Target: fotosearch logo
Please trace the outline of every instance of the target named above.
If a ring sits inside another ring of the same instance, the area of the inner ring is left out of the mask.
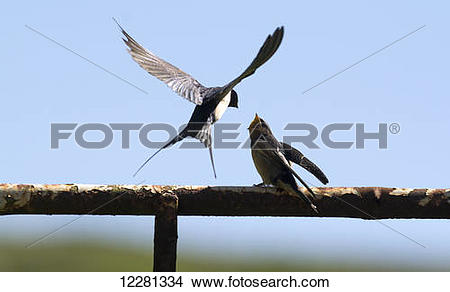
[[[120,132],[121,142],[121,149],[130,149],[130,133],[137,130],[140,144],[148,148],[159,149],[186,126],[184,124],[177,129],[170,124],[158,123],[145,124],[141,123],[86,123],[82,124],[74,123],[51,123],[51,149],[59,149],[62,140],[73,140],[80,147],[86,149],[102,149],[110,146],[116,137],[115,133]],[[320,148],[317,143],[318,139],[327,147],[333,149],[349,149],[353,147],[357,149],[365,149],[366,141],[371,140],[378,142],[378,149],[388,149],[388,134],[395,135],[400,132],[400,125],[396,123],[378,123],[378,130],[366,131],[364,123],[334,123],[324,126],[320,131],[316,126],[306,123],[288,123],[283,130],[292,134],[282,136],[282,141],[289,144],[296,143],[301,143],[306,147],[312,149]],[[250,140],[247,133],[244,139],[239,140],[239,130],[242,125],[238,123],[218,123],[213,126],[213,147],[217,149],[250,149]],[[163,132],[168,137],[166,141],[153,141],[149,139],[149,134],[153,132]],[[184,141],[180,144],[180,148],[203,148],[202,144],[197,141]],[[344,134],[354,132],[353,138],[346,141],[336,140],[331,137],[339,133]],[[100,134],[101,138],[97,140],[87,140],[86,136],[93,133]]]

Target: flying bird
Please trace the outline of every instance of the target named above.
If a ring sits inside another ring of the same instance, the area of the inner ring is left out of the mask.
[[[256,114],[248,129],[250,134],[251,146],[251,152],[254,164],[263,181],[262,185],[273,185],[285,191],[292,196],[299,197],[309,204],[314,211],[318,213],[317,208],[308,197],[299,190],[295,178],[297,178],[306,188],[314,199],[315,195],[311,189],[291,167],[292,162],[301,166],[311,173],[325,185],[329,182],[324,173],[312,162],[299,151],[288,144],[278,141],[274,136],[268,124]]]
[[[214,175],[216,178],[216,172],[213,158],[212,149],[211,126],[220,119],[228,107],[238,108],[238,95],[233,89],[237,84],[247,77],[255,73],[256,70],[272,57],[279,47],[283,38],[284,28],[280,27],[276,28],[272,35],[269,35],[260,49],[257,55],[248,67],[235,79],[223,86],[215,87],[206,87],[194,78],[173,65],[162,59],[143,47],[128,34],[116,21],[116,22],[125,38],[122,39],[128,47],[128,51],[134,60],[146,71],[163,82],[180,96],[196,104],[196,106],[186,127],[165,145],[159,149],[143,163],[133,176],[134,176],[158,153],[162,150],[182,140],[187,137],[192,137],[197,139],[205,145],[209,150],[210,158]]]

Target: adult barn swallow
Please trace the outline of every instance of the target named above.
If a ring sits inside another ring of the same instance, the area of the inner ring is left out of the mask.
[[[263,181],[263,185],[273,185],[285,191],[289,194],[303,199],[306,203],[310,205],[315,212],[318,213],[317,208],[308,197],[299,190],[295,178],[297,178],[306,188],[314,199],[315,195],[311,189],[291,167],[292,162],[301,166],[311,173],[324,184],[328,184],[328,179],[322,171],[299,151],[286,143],[280,142],[275,138],[268,124],[256,114],[248,129],[250,134],[251,144],[251,153],[256,168]]]
[[[255,73],[256,69],[258,68],[271,58],[280,45],[283,37],[284,31],[284,27],[278,27],[273,34],[268,36],[254,59],[245,71],[230,82],[223,86],[219,87],[205,87],[198,81],[188,74],[178,68],[158,57],[143,47],[137,42],[118,24],[125,38],[123,39],[133,59],[146,71],[157,78],[162,81],[179,95],[196,104],[196,106],[186,127],[171,140],[146,160],[134,175],[135,175],[158,153],[163,149],[168,147],[190,136],[199,140],[209,149],[210,157],[215,178],[216,174],[213,158],[211,143],[211,126],[222,117],[227,107],[238,107],[238,94],[232,89],[245,78]]]

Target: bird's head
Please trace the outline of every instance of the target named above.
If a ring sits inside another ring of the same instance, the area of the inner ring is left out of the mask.
[[[258,116],[258,114],[255,114],[255,117],[251,123],[248,128],[250,136],[252,143],[254,143],[261,138],[261,136],[269,135],[273,135],[269,126],[263,119]]]
[[[260,127],[261,123],[261,119],[256,112],[255,117],[251,123],[250,124],[248,128],[248,129],[250,132],[258,127]]]
[[[250,131],[256,128],[260,128],[265,129],[271,132],[271,130],[268,124],[260,117],[259,117],[257,113],[256,112],[254,120],[251,123],[248,128]]]
[[[231,90],[231,97],[230,102],[228,106],[229,107],[239,108],[238,107],[238,96],[236,92],[237,91]]]

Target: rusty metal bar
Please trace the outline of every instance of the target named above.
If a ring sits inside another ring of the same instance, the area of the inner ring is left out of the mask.
[[[167,195],[161,201],[160,208],[156,214],[155,220],[154,239],[154,255],[153,272],[176,272],[177,243],[178,236],[177,231],[177,218],[178,198],[173,195]]]
[[[295,216],[344,217],[368,219],[401,218],[450,218],[450,189],[418,189],[367,187],[346,187],[312,188],[319,195],[316,204],[320,213],[316,215],[301,200],[278,192],[273,188],[249,187],[161,186],[107,185],[30,185],[0,184],[0,215],[15,214],[77,214],[140,215],[156,215],[159,210],[162,198],[175,195],[178,199],[178,215],[211,216]]]

